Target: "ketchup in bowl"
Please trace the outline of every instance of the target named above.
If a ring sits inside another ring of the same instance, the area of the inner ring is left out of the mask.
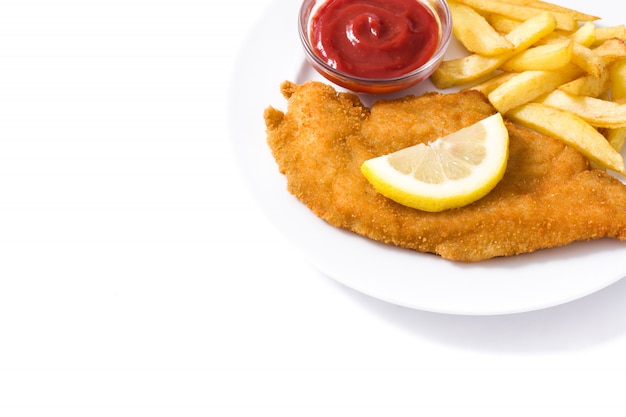
[[[418,68],[430,59],[436,49],[439,39],[439,31],[438,24],[432,12],[423,4],[414,0],[330,0],[317,11],[311,23],[311,33],[312,43],[317,54],[335,69],[360,77],[371,78],[390,78],[399,76]]]
[[[449,43],[451,31],[451,19],[449,10],[444,0],[304,0],[300,15],[300,34],[309,60],[317,71],[333,82],[352,90],[374,93],[394,91],[413,85],[427,77],[437,68]]]

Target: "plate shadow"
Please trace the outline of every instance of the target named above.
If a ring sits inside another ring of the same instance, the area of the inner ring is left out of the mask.
[[[496,315],[459,315],[436,313],[418,310],[392,304],[361,293],[327,277],[331,281],[356,304],[403,330],[434,342],[466,349],[490,353],[529,354],[571,352],[596,347],[626,335],[626,279],[622,279],[603,289],[579,299],[560,305],[530,312]]]

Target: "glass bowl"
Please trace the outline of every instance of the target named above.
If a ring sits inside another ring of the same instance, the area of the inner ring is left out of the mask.
[[[332,0],[304,0],[300,8],[298,20],[299,35],[303,45],[307,59],[314,69],[331,82],[353,91],[376,94],[382,94],[401,90],[413,86],[429,77],[439,66],[450,43],[452,32],[452,19],[450,10],[445,0],[413,0],[425,6],[434,16],[437,24],[438,34],[438,42],[431,57],[419,67],[389,78],[371,78],[353,75],[347,72],[342,71],[331,65],[317,53],[312,43],[311,30],[313,20],[321,6]],[[356,4],[360,0],[354,0]]]

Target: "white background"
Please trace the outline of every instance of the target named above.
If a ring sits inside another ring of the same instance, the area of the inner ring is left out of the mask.
[[[410,310],[364,296],[317,272],[267,220],[255,204],[234,161],[227,123],[231,72],[242,43],[271,0],[215,2],[203,0],[0,0],[0,416],[291,416],[406,415],[435,416],[622,415],[626,409],[626,284],[625,280],[580,300],[541,311],[503,316],[465,317]]]

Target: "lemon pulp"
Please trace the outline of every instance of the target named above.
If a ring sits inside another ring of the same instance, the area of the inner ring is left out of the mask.
[[[399,203],[417,209],[434,212],[465,206],[485,196],[499,183],[505,173],[508,157],[508,131],[499,112],[476,123],[427,144],[418,144],[392,153],[367,160],[361,165],[361,171],[378,192]]]

